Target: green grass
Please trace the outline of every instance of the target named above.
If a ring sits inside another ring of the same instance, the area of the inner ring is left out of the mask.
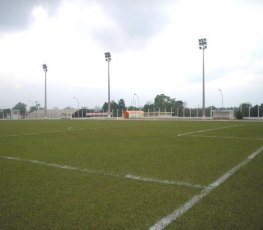
[[[0,229],[148,229],[161,218],[169,214],[202,190],[196,188],[132,180],[124,177],[128,174],[163,180],[178,181],[207,186],[243,160],[250,154],[263,145],[263,122],[209,121],[126,121],[63,120],[59,121],[0,121],[0,188]],[[262,229],[263,185],[263,153],[259,155],[177,220],[167,227],[167,229]],[[57,168],[21,161],[7,160],[1,156],[9,156],[52,163],[103,172],[101,175]],[[181,136],[177,134],[213,129],[213,130]],[[220,129],[228,126],[232,127]]]

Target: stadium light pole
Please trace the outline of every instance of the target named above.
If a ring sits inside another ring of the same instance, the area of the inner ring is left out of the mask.
[[[44,115],[44,119],[47,119],[47,85],[46,82],[47,84],[46,80],[46,76],[47,70],[48,72],[47,66],[48,65],[44,64],[42,66],[45,73],[45,102]]]
[[[73,97],[73,99],[77,100],[78,108],[79,110],[79,99],[77,97]]]
[[[139,111],[140,109],[140,103],[138,95],[135,93],[134,92],[134,96],[136,96],[138,101]]]
[[[222,104],[221,108],[222,107],[223,110],[223,94],[221,89],[219,89],[220,94],[221,93]]]
[[[79,116],[79,99],[78,98],[74,96],[73,99],[75,99],[77,101],[78,107],[78,118]]]
[[[105,55],[105,59],[108,63],[108,117],[111,117],[111,113],[110,110],[111,112],[110,99],[110,66],[109,64],[111,60],[111,56],[110,52],[106,52]]]
[[[205,70],[204,55],[204,51],[207,47],[207,42],[206,38],[201,38],[203,39],[199,39],[199,50],[200,48],[203,52],[203,103],[202,101],[203,105],[203,118],[205,118]]]

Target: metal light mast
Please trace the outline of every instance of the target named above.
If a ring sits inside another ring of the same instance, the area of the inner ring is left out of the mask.
[[[45,73],[45,102],[44,115],[44,119],[47,119],[47,85],[46,76],[47,70],[48,72],[47,66],[48,65],[44,64],[42,66]]]
[[[201,38],[203,39],[199,39],[199,50],[200,48],[203,52],[203,118],[205,118],[205,70],[204,55],[204,51],[207,47],[207,42],[206,38]]]
[[[106,52],[105,55],[105,59],[108,63],[108,117],[111,117],[110,98],[110,66],[109,64],[111,60],[111,56],[110,52]]]

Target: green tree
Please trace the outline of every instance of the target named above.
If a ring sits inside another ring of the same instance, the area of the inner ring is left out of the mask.
[[[154,104],[150,102],[147,102],[149,103],[145,104],[143,108],[144,112],[150,111],[154,111]]]
[[[106,102],[105,101],[102,107],[102,109],[105,113],[108,109],[108,103]]]
[[[118,102],[118,108],[119,110],[123,110],[127,108],[126,107],[124,99],[120,99]]]
[[[31,106],[29,111],[30,113],[35,111],[39,109],[40,107],[40,102],[39,104],[36,100],[36,105],[35,106]]]
[[[251,108],[251,113],[249,114],[253,117],[259,117],[257,116],[262,117],[263,115],[263,104],[259,105],[261,106],[257,105],[256,105]]]
[[[249,109],[253,106],[249,103],[242,103],[240,106],[240,108],[244,117],[249,117]]]
[[[26,110],[27,105],[21,102],[17,103],[13,108],[15,111],[15,109],[20,111],[20,115],[25,114],[27,109]]]
[[[243,119],[244,115],[242,111],[238,110],[237,112],[236,110],[235,117],[238,119]]]
[[[7,108],[9,109],[2,109],[0,113],[0,117],[1,119],[5,118],[9,117],[7,116],[11,114],[11,109]]]
[[[165,95],[166,94],[159,94],[161,95],[157,95],[154,100],[154,104],[156,108],[157,107],[159,109],[163,110],[168,107],[169,107],[169,106],[171,103],[171,99],[170,97]]]
[[[117,113],[118,105],[113,99],[110,104],[110,108],[112,113],[112,116],[117,116]],[[108,110],[108,103],[106,102],[105,101],[102,107],[102,110],[105,112],[109,111]]]
[[[183,112],[184,102],[180,100],[178,101],[177,102],[175,98],[170,98],[170,97],[164,94],[159,94],[161,95],[157,95],[154,100],[154,103],[150,102],[149,102],[146,104],[145,104],[143,109],[145,112],[150,111],[160,111],[158,110],[170,112],[172,110],[174,115],[182,116],[183,114]]]

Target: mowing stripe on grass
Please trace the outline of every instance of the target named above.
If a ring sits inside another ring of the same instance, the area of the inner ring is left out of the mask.
[[[263,146],[262,146],[254,152],[250,154],[247,158],[234,167],[219,178],[204,189],[198,194],[194,196],[189,200],[182,205],[181,207],[177,209],[172,213],[166,216],[160,220],[151,227],[150,226],[149,230],[161,230],[185,213],[206,196],[213,190],[219,186],[230,177],[235,173],[242,167],[247,164],[250,160],[254,159],[257,155],[263,151]]]
[[[206,132],[211,131],[223,129],[229,128],[236,127],[243,125],[244,124],[239,125],[227,126],[221,127],[210,129],[202,130],[190,132],[179,134],[176,136],[183,136],[191,134]]]
[[[205,186],[195,184],[191,184],[187,182],[177,181],[165,180],[153,178],[144,177],[140,176],[136,176],[128,174],[124,176],[123,175],[115,174],[117,173],[106,172],[102,170],[96,170],[85,168],[80,168],[72,166],[56,164],[57,163],[52,163],[41,161],[16,157],[8,156],[2,156],[3,159],[12,160],[30,163],[35,164],[42,165],[50,167],[68,170],[70,170],[87,173],[92,174],[107,176],[116,177],[124,179],[129,179],[147,182],[162,184],[173,185],[190,187],[195,188],[205,188]]]

